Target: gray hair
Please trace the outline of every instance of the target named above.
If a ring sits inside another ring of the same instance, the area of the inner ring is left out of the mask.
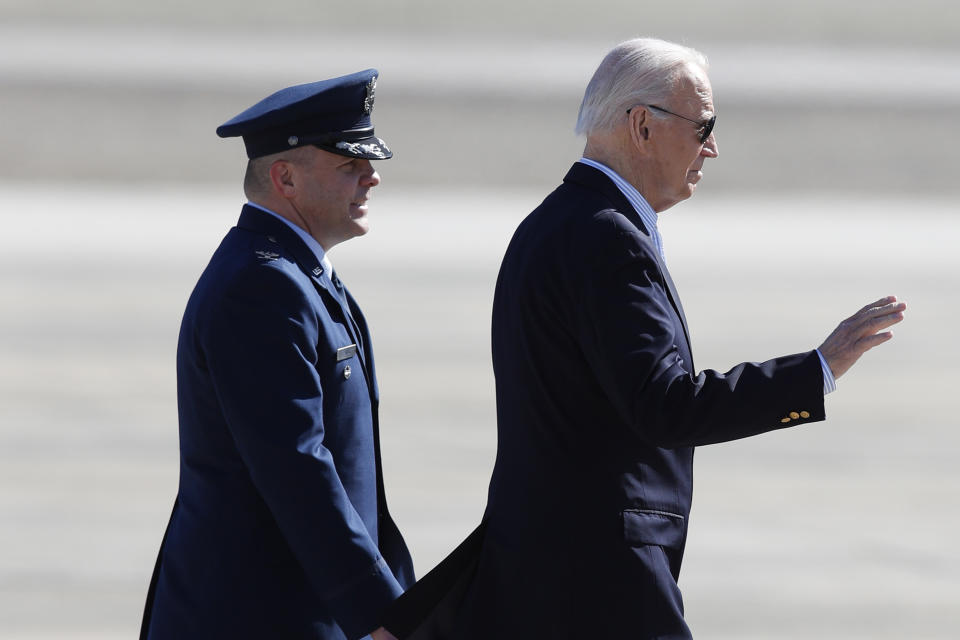
[[[285,160],[292,163],[302,165],[309,164],[311,157],[307,152],[305,147],[296,147],[296,148],[267,155],[248,160],[243,183],[244,194],[249,197],[266,195],[270,193],[272,186],[269,174],[271,165],[278,160]]]
[[[262,157],[258,157],[248,161],[245,173],[243,184],[244,193],[249,197],[259,196],[268,193],[270,184],[268,173],[273,160]]]
[[[690,66],[707,70],[707,58],[700,52],[685,46],[653,38],[636,38],[617,45],[604,57],[587,86],[580,108],[575,130],[578,135],[589,135],[596,131],[610,129],[618,123],[628,109],[638,104],[655,104],[665,102],[674,91],[676,82]]]

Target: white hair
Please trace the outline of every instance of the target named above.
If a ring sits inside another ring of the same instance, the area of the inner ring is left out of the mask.
[[[587,86],[580,108],[575,130],[578,135],[589,135],[595,131],[610,129],[618,123],[627,110],[638,104],[657,104],[666,101],[674,91],[676,83],[690,67],[698,67],[706,71],[708,65],[706,57],[700,52],[685,46],[653,38],[636,38],[617,45],[604,57]]]

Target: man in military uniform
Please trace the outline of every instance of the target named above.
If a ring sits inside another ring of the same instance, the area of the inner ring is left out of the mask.
[[[410,555],[386,508],[380,456],[377,388],[371,339],[360,308],[334,272],[327,254],[338,243],[368,232],[367,198],[380,179],[370,162],[393,156],[386,144],[374,134],[371,118],[377,73],[372,69],[342,77],[286,88],[271,95],[216,129],[221,137],[242,136],[249,160],[243,188],[249,201],[200,278],[188,302],[180,332],[177,359],[181,486],[155,567],[141,633],[152,640],[202,638],[356,639],[371,634],[375,640],[391,637],[379,627],[382,611],[414,580]]]

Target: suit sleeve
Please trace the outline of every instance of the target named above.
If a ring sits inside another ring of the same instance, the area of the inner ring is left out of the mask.
[[[228,286],[211,309],[200,337],[213,383],[232,437],[256,487],[314,587],[349,638],[357,638],[376,628],[380,614],[402,591],[350,501],[338,475],[332,453],[324,446],[323,385],[317,370],[318,316],[298,282],[281,268],[254,264]]]
[[[652,244],[635,231],[615,223],[606,225],[604,237],[586,256],[590,282],[582,284],[584,304],[580,305],[580,331],[586,359],[625,423],[647,444],[667,448],[696,446],[733,440],[796,424],[789,414],[805,411],[804,422],[824,420],[822,368],[815,350],[756,363],[742,363],[723,373],[707,369],[696,375],[682,357],[680,345],[686,345],[686,338],[668,296]]]

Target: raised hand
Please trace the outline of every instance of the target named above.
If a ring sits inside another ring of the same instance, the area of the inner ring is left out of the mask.
[[[830,335],[819,348],[835,378],[839,378],[868,350],[892,338],[892,332],[883,330],[903,320],[906,303],[897,301],[896,296],[888,296],[867,305],[841,323]]]

